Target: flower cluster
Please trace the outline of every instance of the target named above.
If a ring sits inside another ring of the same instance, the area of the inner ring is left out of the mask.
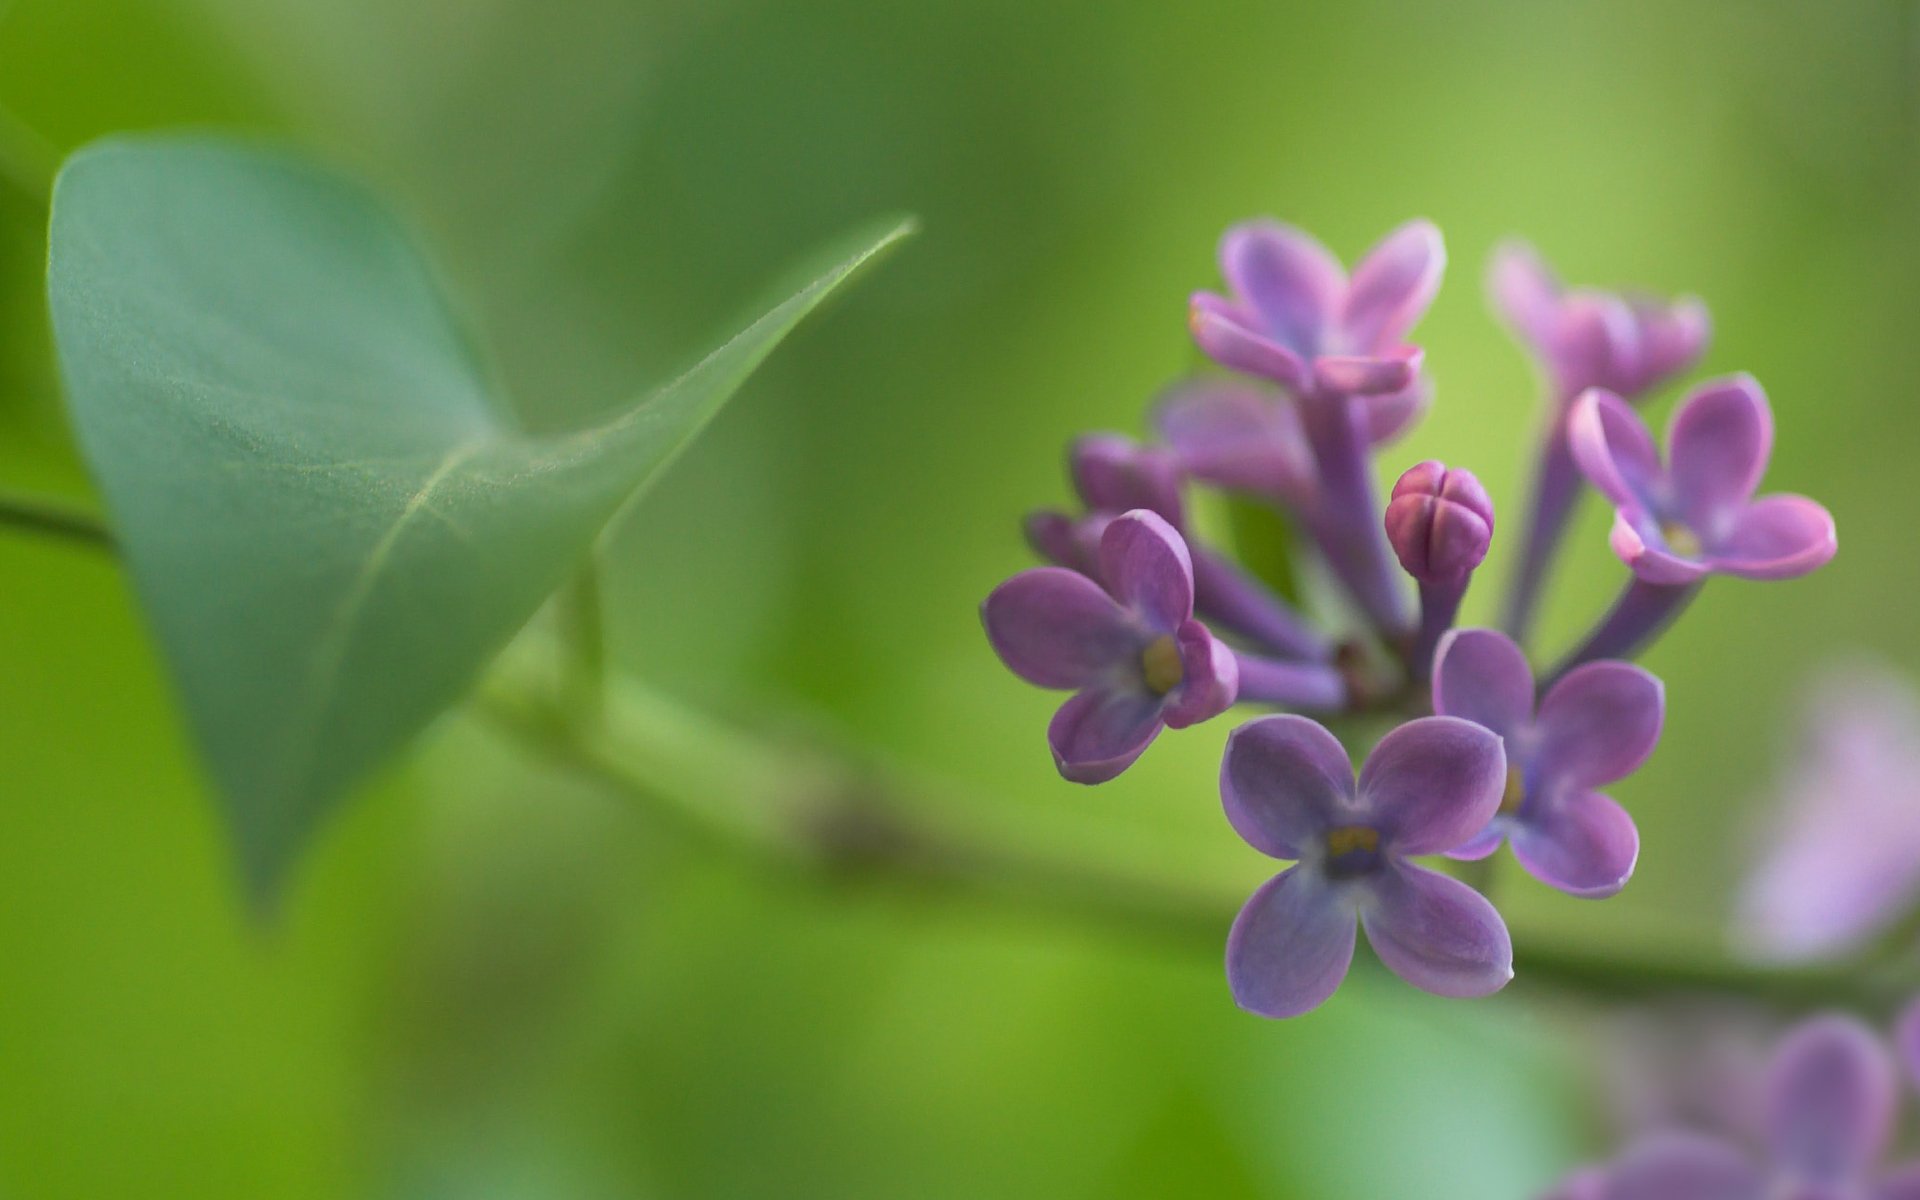
[[[1744,375],[1698,386],[1674,414],[1664,457],[1631,406],[1698,360],[1708,329],[1701,307],[1562,288],[1527,249],[1500,250],[1490,275],[1496,306],[1538,360],[1550,399],[1504,631],[1455,627],[1464,599],[1493,542],[1495,506],[1473,473],[1432,461],[1411,465],[1381,502],[1374,457],[1431,406],[1423,352],[1406,341],[1439,289],[1446,258],[1439,231],[1418,220],[1389,233],[1350,273],[1306,233],[1269,221],[1230,229],[1219,250],[1226,291],[1191,298],[1190,333],[1219,370],[1175,383],[1152,406],[1153,442],[1100,433],[1072,445],[1068,470],[1081,507],[1030,515],[1027,540],[1051,564],[1019,573],[994,590],[981,609],[991,646],[1028,683],[1069,691],[1046,735],[1059,773],[1073,782],[1102,783],[1127,770],[1165,728],[1185,728],[1245,703],[1284,711],[1244,723],[1228,739],[1219,785],[1229,823],[1256,850],[1293,864],[1252,895],[1228,936],[1227,970],[1235,1000],[1253,1012],[1286,1017],[1316,1008],[1345,978],[1362,928],[1377,958],[1412,984],[1443,996],[1485,996],[1512,978],[1512,946],[1499,912],[1468,884],[1412,860],[1480,860],[1506,842],[1529,875],[1576,897],[1614,895],[1633,873],[1640,842],[1631,816],[1598,788],[1631,775],[1655,748],[1665,713],[1662,683],[1630,662],[1714,574],[1774,580],[1811,572],[1835,553],[1834,525],[1824,508],[1799,496],[1754,496],[1771,451],[1772,418],[1760,387]],[[1611,546],[1628,569],[1620,597],[1586,637],[1538,680],[1521,644],[1583,479],[1616,510]],[[1289,578],[1261,578],[1208,539],[1198,488],[1273,508],[1286,521],[1302,562]],[[1355,771],[1351,754],[1326,726],[1305,715],[1396,720]],[[1285,597],[1300,578],[1330,580],[1340,615],[1313,621]]]
[[[1641,1134],[1610,1162],[1574,1171],[1549,1194],[1547,1200],[1774,1200],[1791,1197],[1813,1200],[1920,1200],[1920,1161],[1896,1165],[1886,1162],[1899,1119],[1902,1063],[1911,1079],[1920,1079],[1920,1006],[1901,1020],[1897,1055],[1873,1030],[1850,1017],[1829,1015],[1808,1020],[1785,1034],[1757,1083],[1753,1128],[1729,1131],[1670,1126]]]

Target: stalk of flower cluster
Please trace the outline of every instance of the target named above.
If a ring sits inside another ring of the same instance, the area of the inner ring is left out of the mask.
[[[1206,622],[1229,629],[1281,657],[1317,663],[1329,660],[1333,652],[1327,641],[1274,593],[1220,555],[1189,540],[1196,590],[1196,611]]]
[[[1554,668],[1547,681],[1548,686],[1579,665],[1601,659],[1630,659],[1636,656],[1678,616],[1700,591],[1700,583],[1666,584],[1650,583],[1635,576],[1627,585],[1612,607],[1585,639]]]
[[[1335,667],[1326,663],[1281,661],[1235,651],[1238,672],[1238,702],[1271,705],[1294,711],[1328,713],[1341,711],[1348,702],[1348,688],[1343,674]]]
[[[1503,629],[1517,641],[1525,643],[1537,612],[1542,587],[1581,491],[1582,477],[1567,444],[1567,415],[1572,396],[1561,396],[1555,400],[1554,412],[1543,435],[1536,460],[1527,513],[1521,561],[1512,582],[1503,617]]]
[[[1329,566],[1372,625],[1391,642],[1403,638],[1410,629],[1402,595],[1393,574],[1388,544],[1376,517],[1378,511],[1368,438],[1359,406],[1345,396],[1310,395],[1301,408],[1303,428],[1318,469],[1318,491],[1306,514],[1305,524]]]

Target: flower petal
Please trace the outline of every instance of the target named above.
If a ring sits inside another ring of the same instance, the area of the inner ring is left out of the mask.
[[[1897,1048],[1910,1081],[1920,1082],[1920,999],[1915,999],[1903,1012],[1898,1022],[1895,1035]]]
[[[1510,836],[1516,858],[1528,872],[1543,883],[1574,896],[1600,899],[1618,893],[1633,873],[1639,850],[1639,838],[1632,818],[1612,799],[1595,791],[1576,791],[1559,795],[1512,824]]]
[[[1500,737],[1477,724],[1449,715],[1410,720],[1391,731],[1375,746],[1361,770],[1356,790],[1361,808],[1383,832],[1381,851],[1406,856],[1446,852],[1477,836],[1497,812],[1506,781],[1506,760]]]
[[[1303,357],[1312,357],[1324,343],[1326,331],[1347,288],[1346,274],[1336,259],[1310,234],[1278,222],[1262,219],[1234,226],[1224,235],[1220,247],[1221,271],[1239,300],[1259,315],[1262,331],[1284,347]]]
[[[1163,728],[1161,699],[1143,691],[1099,687],[1086,689],[1069,698],[1056,712],[1048,727],[1048,738],[1058,772],[1069,781],[1090,784],[1105,782],[1118,776],[1140,756]]]
[[[1176,455],[1163,448],[1145,446],[1120,434],[1091,434],[1076,439],[1069,451],[1069,469],[1076,490],[1089,509],[1119,512],[1142,508],[1157,513],[1177,528],[1183,524],[1182,475]]]
[[[1208,293],[1195,293],[1190,302],[1189,327],[1197,345],[1211,358],[1222,366],[1264,378],[1294,390],[1304,389],[1309,379],[1305,360],[1293,351],[1261,333],[1252,315],[1221,297]]]
[[[1774,494],[1760,498],[1741,509],[1729,534],[1712,547],[1711,567],[1718,572],[1761,581],[1794,578],[1810,573],[1827,563],[1837,551],[1837,535],[1832,515],[1819,503],[1799,495]]]
[[[1575,401],[1568,428],[1569,449],[1586,478],[1618,508],[1641,510],[1651,508],[1650,495],[1661,476],[1659,455],[1650,433],[1629,406],[1616,394],[1594,387],[1585,392]]]
[[[1354,910],[1316,871],[1295,865],[1258,888],[1239,913],[1229,935],[1226,958],[1227,972],[1232,993],[1239,1006],[1260,1015],[1279,1018],[1301,1015],[1320,1005],[1335,991],[1348,972],[1355,947],[1357,922]]]
[[[1171,634],[1192,617],[1193,587],[1191,560],[1184,539],[1160,516],[1143,508],[1122,514],[1109,523],[1101,537],[1100,554],[1102,577],[1113,597],[1157,632]]]
[[[1414,387],[1422,357],[1421,352],[1414,347],[1402,347],[1379,356],[1322,356],[1313,360],[1312,371],[1315,384],[1323,392],[1345,397],[1397,395]]]
[[[1060,567],[1040,567],[1019,573],[996,588],[982,604],[982,620],[991,645],[1008,668],[1027,682],[1050,688],[1078,688],[1098,680],[1116,664],[1138,654],[1141,637],[1127,615],[1101,587],[1082,574]]]
[[[1309,718],[1287,714],[1260,718],[1243,724],[1230,735],[1222,760],[1220,786],[1225,813],[1236,832],[1254,848],[1277,859],[1305,858],[1327,830],[1350,808],[1354,792],[1353,770],[1346,749],[1327,729]]]
[[[1459,861],[1477,861],[1492,855],[1507,838],[1511,824],[1509,819],[1497,816],[1477,835],[1453,849],[1444,852],[1445,857]]]
[[[1868,1194],[1871,1200],[1920,1200],[1920,1163],[1907,1163],[1884,1175]]]
[[[1182,682],[1168,697],[1163,719],[1170,728],[1184,728],[1218,716],[1233,705],[1237,697],[1239,676],[1238,661],[1232,649],[1213,637],[1200,621],[1188,620],[1176,631],[1176,641],[1182,666]]]
[[[1090,576],[1098,575],[1098,548],[1100,535],[1111,518],[1096,514],[1076,518],[1056,510],[1037,510],[1028,514],[1023,523],[1026,540],[1036,554],[1054,564]]]
[[[1752,497],[1766,469],[1773,442],[1773,421],[1763,390],[1751,377],[1742,375],[1707,383],[1695,389],[1673,416],[1668,433],[1669,477],[1680,512],[1696,529],[1712,529],[1721,515],[1735,511]]]
[[[1234,379],[1204,379],[1186,382],[1168,390],[1156,408],[1155,424],[1191,475],[1213,485],[1300,503],[1310,494],[1315,476],[1314,462],[1294,403],[1273,389]]]
[[[1765,1128],[1776,1161],[1810,1183],[1839,1182],[1858,1178],[1876,1163],[1890,1140],[1897,1102],[1897,1076],[1889,1054],[1871,1030],[1850,1017],[1832,1016],[1810,1019],[1791,1032],[1776,1053],[1766,1081]]]
[[[1376,955],[1391,970],[1407,982],[1433,994],[1457,998],[1482,997],[1502,989],[1512,978],[1512,948],[1508,931],[1494,906],[1465,883],[1405,862],[1394,862],[1366,884],[1368,897],[1361,909],[1361,921]]]
[[[1736,1149],[1716,1140],[1688,1134],[1666,1134],[1638,1142],[1610,1170],[1603,1200],[1762,1200],[1767,1182],[1755,1165]]]
[[[1489,263],[1487,288],[1490,300],[1508,326],[1543,358],[1550,354],[1558,318],[1562,288],[1558,280],[1532,246],[1521,240],[1502,241],[1496,248]]]
[[[1566,395],[1592,386],[1614,390],[1629,400],[1635,395],[1642,355],[1639,325],[1626,302],[1608,293],[1576,292],[1565,298],[1554,340],[1553,364],[1556,386]]]
[[[1638,391],[1650,390],[1666,380],[1689,369],[1701,357],[1711,333],[1711,322],[1704,304],[1695,297],[1682,297],[1668,304],[1636,299],[1631,302],[1641,330],[1642,363]]]
[[[1427,409],[1432,401],[1432,389],[1426,378],[1416,378],[1408,388],[1392,393],[1354,397],[1355,403],[1361,406],[1368,442],[1376,447],[1392,442],[1406,432]]]
[[[1428,220],[1413,220],[1391,231],[1355,268],[1345,301],[1342,332],[1347,350],[1363,353],[1379,351],[1398,343],[1425,313],[1439,287],[1447,260],[1442,233]]]
[[[1589,787],[1620,780],[1638,769],[1656,746],[1664,719],[1664,688],[1660,680],[1644,669],[1619,660],[1586,663],[1565,674],[1546,694],[1535,717],[1536,747],[1530,767],[1530,785],[1549,787],[1558,784]]]
[[[1668,549],[1660,537],[1649,531],[1656,525],[1651,516],[1642,511],[1624,509],[1617,512],[1608,538],[1615,553],[1633,572],[1637,579],[1660,585],[1678,585],[1694,583],[1704,578],[1715,568],[1714,564],[1704,560],[1681,556]]]
[[[1535,682],[1524,653],[1509,637],[1493,629],[1450,630],[1437,645],[1432,671],[1432,697],[1435,713],[1467,719],[1509,739],[1519,737],[1532,722]]]
[[[1577,1169],[1565,1177],[1551,1190],[1542,1196],[1540,1200],[1604,1200],[1607,1178],[1603,1170],[1599,1167],[1589,1166]]]

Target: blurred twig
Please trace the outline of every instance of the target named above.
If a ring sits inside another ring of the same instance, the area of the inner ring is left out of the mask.
[[[43,207],[50,204],[54,179],[61,159],[59,150],[18,116],[9,106],[0,103],[0,176],[21,195]]]
[[[993,904],[1013,912],[1151,937],[1218,960],[1240,897],[1027,849],[958,829],[934,814],[966,810],[959,804],[939,805],[940,787],[820,746],[762,738],[688,709],[616,674],[609,675],[600,717],[584,723],[562,697],[550,663],[534,642],[514,647],[483,685],[477,702],[483,714],[534,751],[651,809],[711,846],[812,882],[868,881]],[[1786,1013],[1838,1006],[1875,1014],[1890,1014],[1920,983],[1910,965],[1821,969],[1769,969],[1718,959],[1642,959],[1545,943],[1517,945],[1515,993],[1609,1000],[1716,994],[1758,1000]]]
[[[111,552],[115,545],[112,534],[101,518],[58,501],[43,497],[14,494],[0,494],[0,526],[72,541]]]

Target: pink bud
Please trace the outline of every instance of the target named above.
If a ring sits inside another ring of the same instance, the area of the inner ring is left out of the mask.
[[[1463,469],[1449,470],[1444,464],[1430,459],[1407,470],[1394,486],[1385,516],[1385,528],[1390,542],[1405,571],[1423,584],[1459,583],[1484,560],[1491,543],[1494,518],[1492,502],[1474,474]]]

